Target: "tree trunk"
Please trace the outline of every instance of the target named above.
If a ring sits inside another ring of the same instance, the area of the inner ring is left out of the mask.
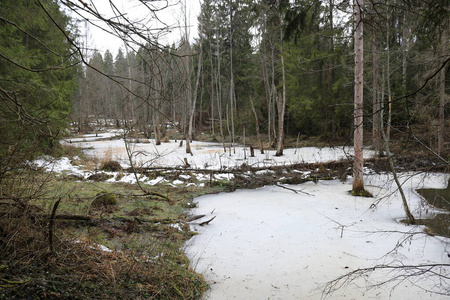
[[[373,77],[372,86],[373,121],[372,134],[372,141],[373,149],[380,158],[383,154],[382,144],[381,137],[381,102],[380,69],[379,52],[378,43],[376,39],[376,34],[374,29],[372,35],[372,56],[373,60],[372,73]]]
[[[230,156],[231,154],[231,148],[233,148],[235,154],[235,144],[234,146],[235,138],[234,116],[234,83],[233,58],[233,21],[232,6],[230,3],[230,111],[231,131],[231,135]]]
[[[154,110],[153,115],[153,128],[155,139],[155,145],[161,145],[161,136],[160,125],[159,114],[157,110]]]
[[[363,155],[363,33],[362,10],[364,0],[354,0],[354,31],[355,71],[354,106],[354,152],[353,179],[353,193],[359,193],[364,191],[363,166],[364,164]]]
[[[262,141],[260,133],[258,117],[256,111],[254,104],[253,98],[251,97],[250,96],[250,100],[253,116],[254,114],[255,121],[255,125],[257,137],[260,146],[260,150],[261,154],[264,154],[264,150]]]
[[[277,148],[275,156],[283,156],[284,140],[284,123],[286,103],[286,90],[285,67],[284,58],[283,35],[283,19],[281,13],[279,14],[280,24],[280,51],[282,83],[282,92],[281,99],[277,99],[278,117],[278,131]]]
[[[439,108],[439,116],[438,139],[438,154],[440,155],[444,152],[445,138],[445,115],[446,93],[445,88],[446,70],[445,66],[440,72],[439,81],[439,97],[440,101]],[[441,42],[442,40],[441,49],[441,55],[445,55],[446,51],[446,47],[447,39],[446,40],[447,33],[447,29],[442,33]]]
[[[223,147],[225,154],[226,152],[226,148],[224,134],[223,122],[222,111],[222,94],[221,73],[221,64],[220,45],[219,40],[218,38],[216,44],[217,66],[217,73],[216,77],[217,91],[217,105],[219,120],[219,126],[221,137]],[[220,30],[216,33],[220,36]]]
[[[186,153],[190,153],[192,156],[193,154],[191,150],[190,143],[192,139],[193,129],[193,123],[195,112],[196,101],[197,101],[198,88],[200,80],[201,73],[202,67],[203,54],[202,43],[202,38],[200,38],[199,51],[199,56],[197,74],[194,89],[193,97],[189,113],[189,118],[188,131],[186,141]],[[202,37],[202,31],[203,23],[201,19],[200,22],[200,27],[201,25],[200,33],[200,37]],[[189,78],[188,81],[189,83]]]

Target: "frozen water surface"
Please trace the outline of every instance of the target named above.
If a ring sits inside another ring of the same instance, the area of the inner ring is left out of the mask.
[[[320,181],[316,184],[310,183],[289,187],[302,191],[297,193],[277,187],[269,186],[254,190],[240,190],[233,193],[203,196],[196,199],[198,206],[192,213],[216,217],[208,226],[193,228],[200,233],[188,242],[185,250],[195,269],[204,275],[211,287],[204,299],[321,299],[324,284],[352,270],[383,264],[397,264],[450,263],[447,253],[448,240],[440,237],[432,237],[422,234],[423,227],[409,226],[399,222],[404,216],[400,200],[389,176],[366,176],[367,185],[377,198],[350,197],[351,182],[343,183],[339,181]],[[368,290],[371,285],[377,284],[395,274],[380,271],[356,280],[330,295],[328,299],[440,299],[444,296],[428,293],[420,288],[432,288],[437,278],[413,277],[397,285],[389,284]],[[405,189],[412,208],[417,212],[421,200],[412,187],[423,186],[444,188],[448,175],[427,175],[416,175],[405,182]],[[375,208],[370,206],[377,199],[383,199]]]

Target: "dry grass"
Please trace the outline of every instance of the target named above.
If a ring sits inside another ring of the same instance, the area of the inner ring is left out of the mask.
[[[187,231],[180,232],[167,224],[141,223],[134,220],[149,217],[146,215],[128,216],[123,212],[135,209],[137,204],[127,205],[130,197],[125,195],[125,191],[129,191],[130,187],[124,185],[117,209],[111,212],[100,208],[92,212],[96,222],[56,220],[51,248],[49,220],[56,194],[65,195],[56,215],[73,213],[80,214],[79,206],[87,201],[66,194],[65,189],[79,197],[87,192],[86,183],[60,182],[69,186],[64,189],[53,180],[45,183],[40,192],[38,182],[44,178],[35,174],[27,176],[23,172],[21,181],[16,177],[3,182],[14,183],[15,189],[1,186],[3,194],[0,207],[0,299],[70,299],[198,299],[207,287],[201,275],[195,273],[189,266],[189,262],[180,249],[186,237]],[[151,210],[157,202],[140,198],[136,200],[140,203],[141,213],[156,214],[168,214],[169,203],[159,204],[160,210]],[[91,241],[114,247],[118,251],[110,252],[103,251]],[[177,208],[164,219],[178,218],[182,208]],[[71,185],[80,185],[81,191],[74,190]],[[95,182],[92,192],[99,188]],[[13,191],[23,191],[18,194]]]

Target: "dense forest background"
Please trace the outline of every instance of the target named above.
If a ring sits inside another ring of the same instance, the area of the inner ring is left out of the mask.
[[[276,147],[280,155],[285,135],[304,138],[312,135],[333,143],[350,141],[353,133],[354,43],[353,5],[348,1],[235,1],[207,0],[202,3],[198,28],[198,38],[192,43],[187,23],[179,42],[162,46],[155,35],[122,17],[121,22],[104,21],[124,42],[124,47],[114,56],[108,51],[101,53],[91,48],[80,30],[89,20],[80,21],[81,12],[89,12],[88,7],[72,1],[7,1],[2,5],[1,48],[2,135],[1,150],[3,154],[24,147],[38,147],[44,152],[52,148],[59,133],[73,121],[80,133],[92,130],[92,121],[105,125],[118,125],[143,131],[147,137],[164,138],[166,125],[172,122],[189,141],[201,131],[210,133],[214,140],[233,143],[245,134],[262,136],[266,145]],[[374,146],[377,151],[383,153],[382,132],[417,140],[437,153],[448,149],[448,122],[445,117],[448,113],[448,50],[449,6],[447,1],[403,1],[366,1],[361,7],[364,29],[364,105],[366,144]],[[102,17],[91,12],[93,17]]]
[[[162,47],[156,43],[125,46],[114,58],[110,52],[89,51],[86,56],[90,67],[80,73],[78,88],[73,97],[72,119],[78,123],[80,132],[87,131],[89,120],[127,120],[127,126],[143,130],[148,137],[155,136],[159,141],[165,134],[165,125],[172,121],[183,132],[188,132],[190,119],[194,119],[193,132],[208,131],[219,141],[233,142],[244,134],[256,135],[258,129],[267,144],[274,146],[278,137],[284,134],[296,137],[318,136],[331,143],[351,141],[353,131],[353,89],[354,85],[353,52],[353,6],[349,1],[223,1],[205,0],[202,4],[198,30],[199,38],[192,43],[186,30],[179,43]],[[381,131],[386,131],[388,118],[391,118],[390,135],[419,139],[425,146],[438,152],[444,150],[448,136],[445,117],[448,113],[448,50],[449,6],[446,1],[366,1],[363,7],[364,39],[364,106],[366,143],[383,152]]]

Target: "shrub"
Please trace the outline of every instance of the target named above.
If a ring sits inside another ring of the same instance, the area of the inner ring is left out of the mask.
[[[101,206],[105,206],[116,205],[117,203],[117,199],[115,195],[115,194],[107,192],[100,192],[102,193],[98,193],[92,202],[92,206],[97,207]]]
[[[104,171],[114,172],[118,172],[122,171],[122,168],[119,162],[113,160],[109,160],[109,161],[102,162],[100,169]]]

